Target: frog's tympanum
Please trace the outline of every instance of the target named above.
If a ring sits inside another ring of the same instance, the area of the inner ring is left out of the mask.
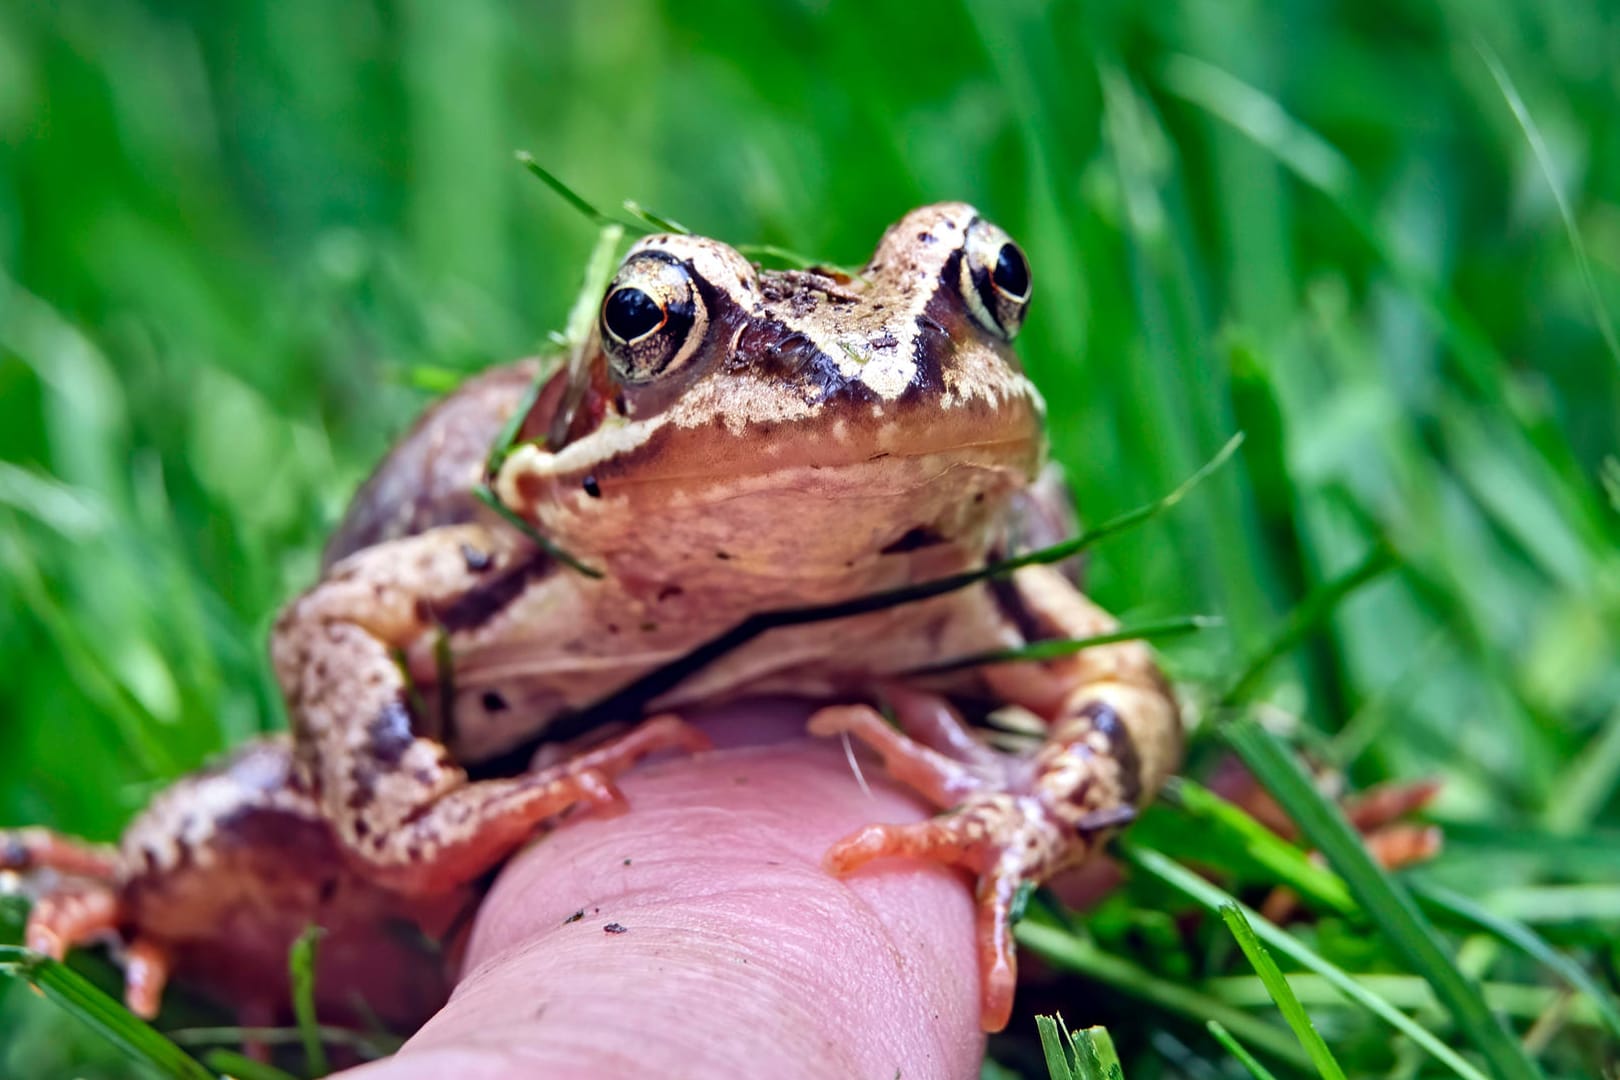
[[[1104,644],[1055,660],[1004,662],[926,673],[953,659],[1116,627],[1056,569],[1035,565],[975,586],[857,616],[774,628],[702,667],[637,711],[648,718],[547,764],[498,767],[588,709],[757,614],[846,600],[979,567],[1048,531],[1053,509],[1031,493],[1044,465],[1043,403],[1012,352],[1032,289],[1031,269],[1009,236],[964,204],[917,209],[890,228],[861,273],[760,270],[723,243],[686,235],[650,235],[633,246],[602,298],[596,330],[577,361],[530,393],[537,365],[519,364],[475,378],[428,414],[367,483],[331,545],[323,579],[279,617],[271,650],[291,719],[290,742],[257,745],[216,773],[180,783],[138,820],[117,853],[76,848],[40,833],[18,834],[8,858],[16,868],[55,864],[68,881],[35,909],[30,941],[53,952],[106,928],[126,935],[131,1002],[150,1013],[167,966],[196,970],[213,944],[214,968],[283,970],[279,949],[312,917],[340,929],[346,956],[388,947],[375,925],[394,917],[441,929],[470,883],[568,810],[617,802],[614,777],[651,751],[704,745],[676,716],[694,706],[747,695],[792,694],[822,702],[810,731],[847,734],[877,750],[892,775],[947,813],[916,824],[870,826],[837,843],[826,859],[835,874],[894,855],[951,863],[976,877],[985,1028],[1006,1024],[1016,979],[1010,917],[1020,887],[1080,862],[1152,795],[1179,760],[1180,735],[1175,703],[1143,643]],[[961,717],[1010,707],[1040,719],[1045,740],[1023,754],[991,749]],[[262,875],[257,860],[277,860],[285,895],[267,899],[232,881]],[[472,495],[485,482],[509,514],[498,517]],[[520,424],[508,453],[489,455],[509,420]]]

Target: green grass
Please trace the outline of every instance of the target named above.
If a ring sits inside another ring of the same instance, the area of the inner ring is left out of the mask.
[[[1129,884],[1083,922],[1043,909],[1021,932],[1052,963],[1027,983],[1012,1032],[991,1046],[1006,1075],[1046,1075],[1032,1010],[1108,1027],[1125,1077],[1263,1075],[1228,1052],[1236,1044],[1278,1078],[1314,1073],[1217,911],[1288,881],[1313,918],[1278,930],[1248,918],[1347,1076],[1592,1076],[1616,1058],[1620,754],[1620,192],[1620,14],[1602,0],[1224,4],[962,0],[944,5],[744,2],[591,5],[257,0],[218,5],[25,0],[0,6],[0,667],[0,824],[39,822],[105,839],[165,780],[282,717],[263,650],[269,618],[315,571],[320,543],[363,473],[433,391],[484,365],[541,348],[566,326],[598,229],[513,161],[520,148],[616,219],[670,219],[741,245],[859,265],[887,222],[928,199],[970,199],[1023,243],[1035,273],[1035,300],[1019,347],[1051,406],[1051,433],[1089,523],[1104,523],[1173,489],[1240,429],[1244,448],[1181,504],[1091,549],[1089,589],[1136,627],[1213,614],[1220,627],[1159,642],[1199,722],[1188,776],[1206,781],[1229,742],[1262,770],[1286,761],[1256,718],[1357,784],[1440,775],[1448,850],[1433,865],[1391,877],[1357,859],[1330,810],[1284,770],[1268,777],[1328,859],[1324,868],[1184,791],[1132,834]],[[0,988],[0,1076],[125,1076],[119,1051],[19,984]]]

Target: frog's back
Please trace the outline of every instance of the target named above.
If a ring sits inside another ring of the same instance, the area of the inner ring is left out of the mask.
[[[541,361],[531,358],[492,369],[465,381],[457,390],[429,408],[375,470],[355,496],[323,553],[323,569],[362,549],[445,525],[462,523],[493,516],[473,493],[481,481],[491,447],[512,414],[520,408],[541,370]]]

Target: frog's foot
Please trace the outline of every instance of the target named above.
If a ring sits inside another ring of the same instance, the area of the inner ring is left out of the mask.
[[[937,714],[924,725],[916,707],[902,710],[902,723],[933,745],[926,745],[887,723],[883,716],[868,706],[842,706],[821,710],[811,720],[810,731],[819,735],[846,733],[878,751],[889,774],[950,813],[918,823],[869,825],[835,844],[824,857],[829,870],[842,876],[871,861],[892,857],[915,858],[963,868],[976,877],[977,936],[981,976],[981,1024],[988,1032],[1002,1029],[1009,1019],[1016,981],[1013,917],[1020,890],[1089,857],[1109,831],[1134,818],[1137,789],[1128,741],[1111,705],[1096,697],[1061,725],[1062,736],[1048,741],[1035,756],[1017,756],[956,744],[972,736],[963,725],[942,722]],[[1128,699],[1130,688],[1116,688],[1115,697]]]
[[[70,839],[44,829],[32,828],[0,833],[0,870],[18,874],[23,880],[22,891],[34,896],[23,938],[27,947],[61,962],[69,950],[105,937],[118,938],[120,929],[131,920],[118,885],[118,862],[115,850]],[[138,937],[124,948],[125,1000],[131,1011],[148,1020],[156,1016],[170,969],[167,953],[153,942]]]
[[[515,777],[451,785],[438,798],[417,805],[370,803],[358,817],[339,822],[346,843],[365,866],[367,878],[407,895],[441,893],[473,879],[506,857],[540,827],[566,813],[586,808],[609,813],[623,811],[626,803],[613,781],[645,757],[664,751],[695,752],[710,748],[708,737],[675,716],[663,714],[564,762]]]
[[[1427,779],[1385,784],[1339,799],[1340,807],[1349,823],[1359,832],[1369,856],[1382,868],[1392,871],[1435,859],[1443,846],[1443,831],[1437,826],[1399,820],[1426,808],[1440,792],[1439,780]],[[1276,923],[1288,922],[1299,911],[1298,897],[1292,890],[1280,886],[1272,890],[1258,908],[1265,917]],[[1259,819],[1289,840],[1297,839],[1298,829],[1252,778],[1251,803],[1262,800],[1271,817]],[[1239,805],[1249,809],[1241,800],[1233,799]]]
[[[29,948],[61,961],[69,949],[116,929],[124,912],[116,884],[117,856],[112,849],[84,843],[37,827],[0,833],[0,869],[14,876],[15,890],[34,899],[24,937]]]

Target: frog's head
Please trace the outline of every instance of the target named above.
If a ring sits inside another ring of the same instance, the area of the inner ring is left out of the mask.
[[[871,260],[855,277],[829,270],[762,272],[725,243],[687,235],[654,235],[635,243],[605,293],[586,361],[540,442],[520,445],[506,460],[494,484],[500,499],[567,548],[590,559],[669,565],[718,558],[777,571],[790,562],[812,575],[900,544],[945,541],[982,552],[989,526],[1008,493],[1030,481],[1043,456],[1042,403],[1011,349],[1032,291],[1028,262],[1006,233],[963,203],[945,203],[914,210],[886,232]]]

